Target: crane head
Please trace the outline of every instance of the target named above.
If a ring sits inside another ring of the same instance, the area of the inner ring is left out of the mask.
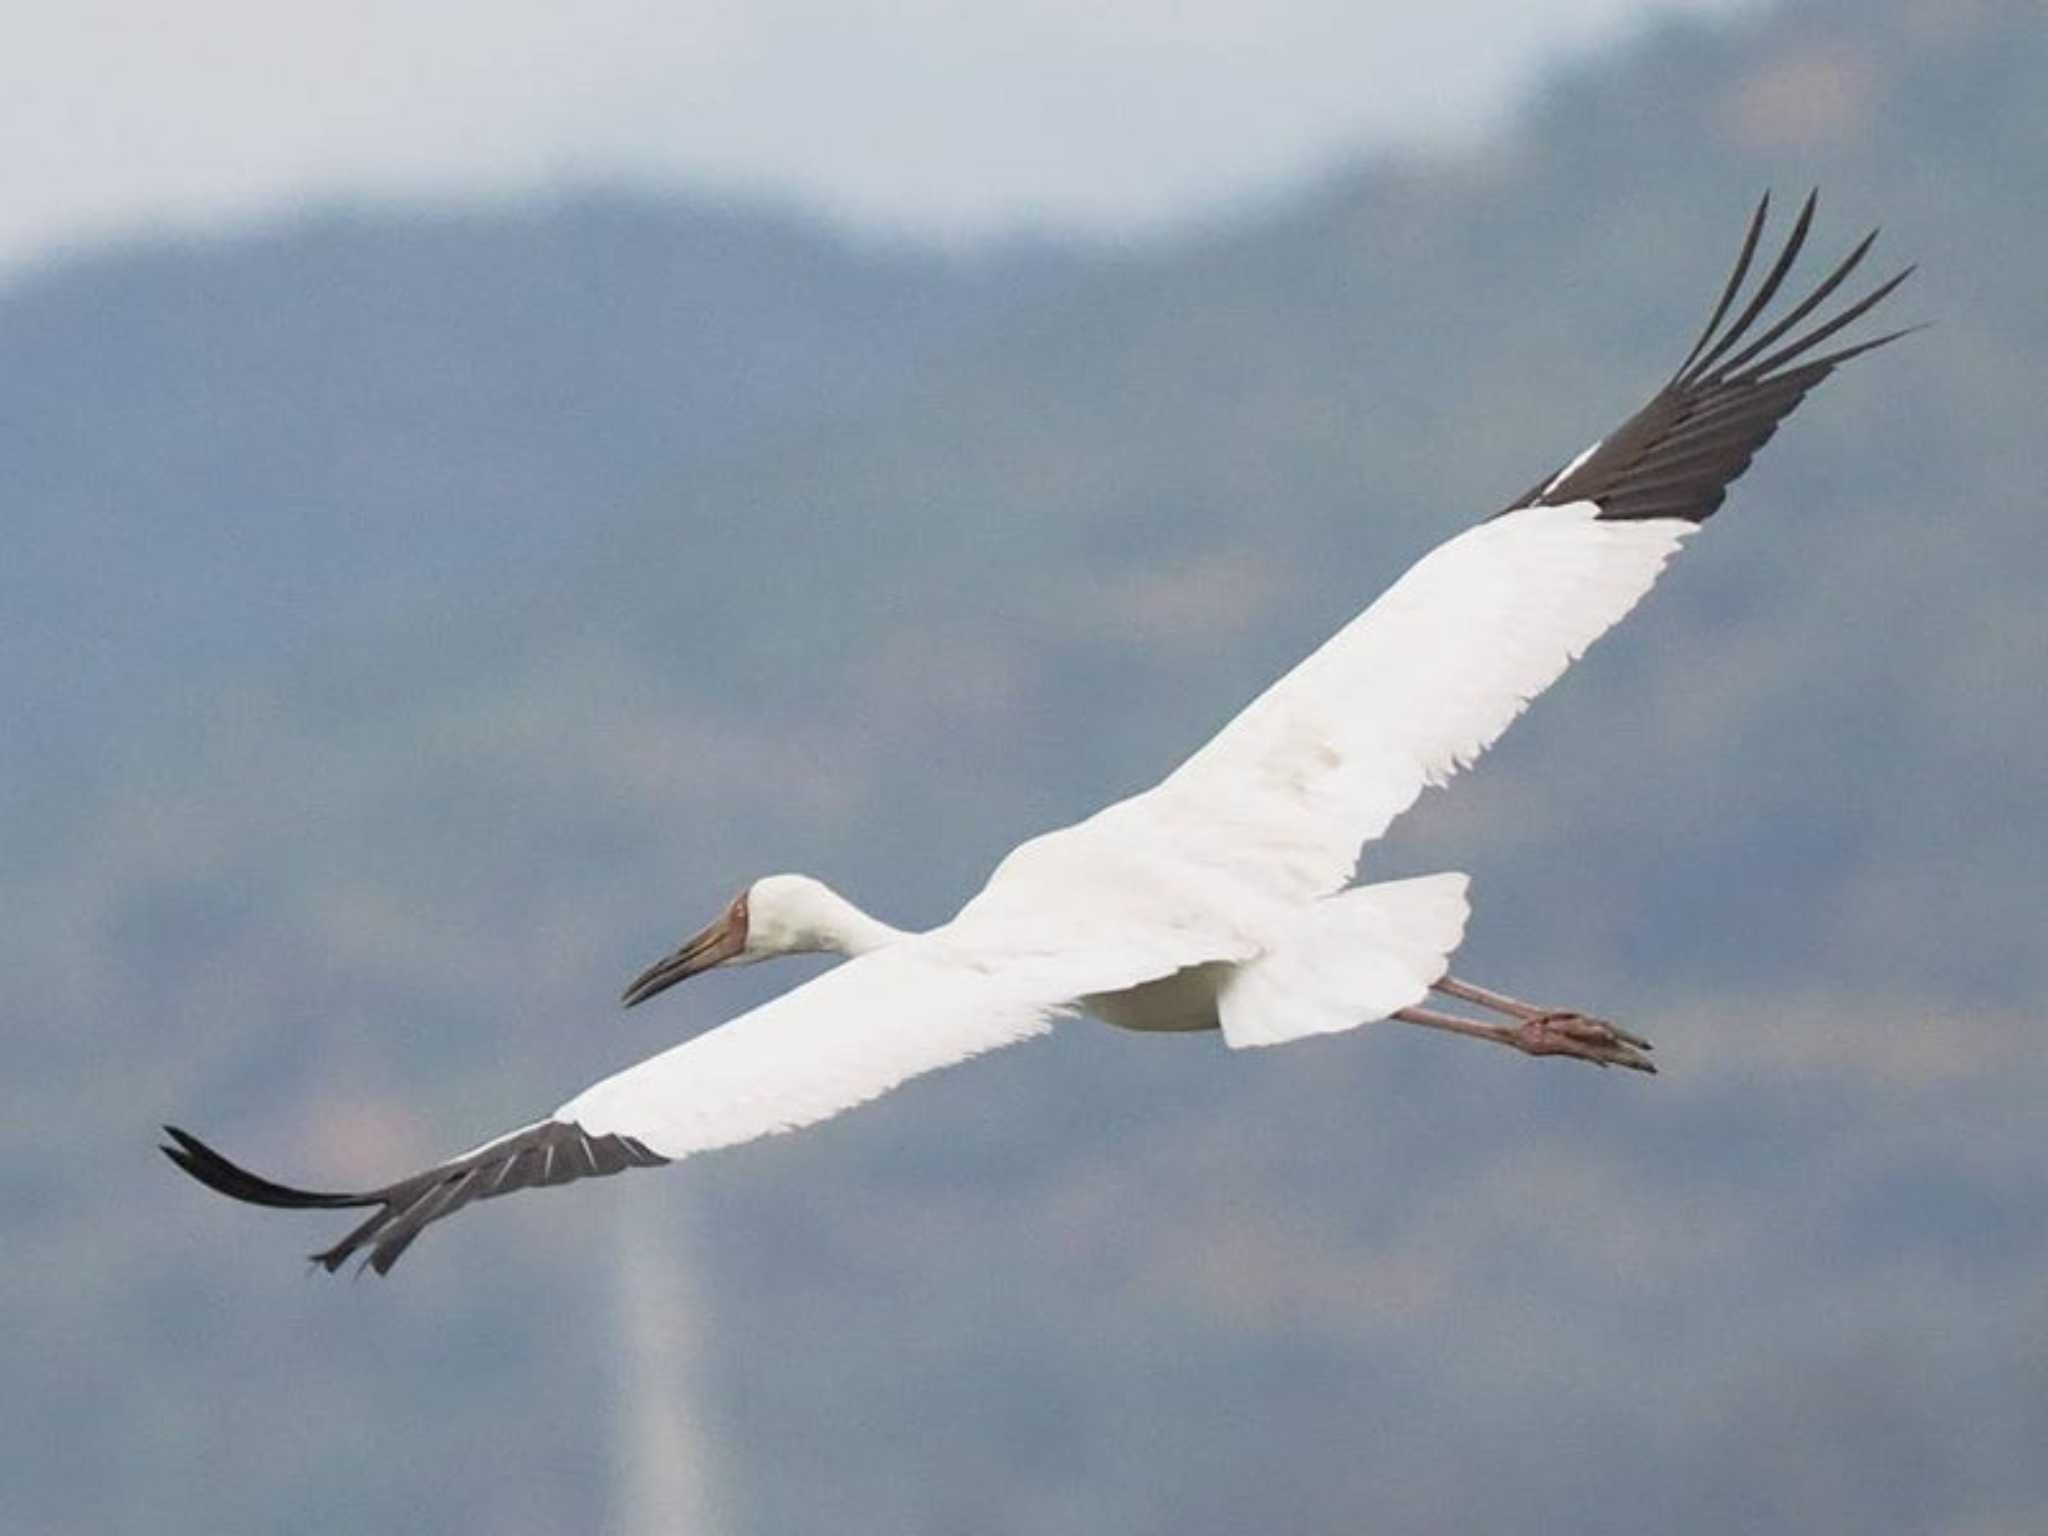
[[[778,955],[810,953],[853,954],[899,936],[896,931],[873,921],[820,881],[803,875],[777,874],[755,880],[734,897],[716,919],[684,940],[680,946],[638,976],[623,994],[623,1005],[632,1007],[699,972],[722,966],[749,964]]]
[[[622,995],[623,1007],[631,1007],[704,970],[763,957],[748,954],[751,885],[740,892],[713,921],[684,940],[676,949],[639,974]]]

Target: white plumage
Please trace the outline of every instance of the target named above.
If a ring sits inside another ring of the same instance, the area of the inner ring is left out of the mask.
[[[1154,788],[1016,848],[950,923],[921,934],[899,932],[805,876],[764,878],[627,991],[631,1005],[704,968],[811,949],[846,953],[848,962],[733,1020],[590,1087],[541,1121],[376,1191],[319,1195],[259,1179],[177,1129],[167,1150],[185,1171],[239,1200],[282,1206],[377,1206],[377,1212],[317,1260],[333,1269],[359,1248],[383,1272],[429,1221],[506,1190],[675,1159],[816,1123],[919,1075],[1045,1031],[1062,1015],[1085,1010],[1122,1027],[1152,1030],[1220,1028],[1230,1046],[1268,1045],[1390,1018],[1500,1041],[1522,1050],[1650,1070],[1646,1042],[1589,1016],[1540,1009],[1446,975],[1467,916],[1465,875],[1451,873],[1349,889],[1360,851],[1420,795],[1478,757],[1583,650],[1634,607],[1782,419],[1834,366],[1892,336],[1810,358],[1812,348],[1877,303],[1906,273],[1770,354],[1845,278],[1870,248],[1868,238],[1805,300],[1736,351],[1783,281],[1811,225],[1809,197],[1781,254],[1737,318],[1722,328],[1755,254],[1768,203],[1759,206],[1721,303],[1680,371],[1644,409],[1503,512],[1442,544]],[[1516,1021],[1506,1026],[1420,1007],[1433,989]]]

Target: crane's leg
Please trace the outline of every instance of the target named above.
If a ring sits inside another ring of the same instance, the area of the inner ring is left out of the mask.
[[[1497,1025],[1417,1006],[1400,1010],[1391,1017],[1416,1025],[1493,1041],[1533,1056],[1558,1055],[1572,1057],[1604,1067],[1612,1065],[1655,1074],[1656,1069],[1648,1055],[1650,1043],[1603,1020],[1570,1011],[1545,1009],[1445,976],[1432,989],[1516,1019],[1513,1025]]]
[[[1622,1030],[1610,1022],[1568,1010],[1548,1009],[1446,975],[1433,984],[1433,990],[1525,1022],[1576,1021],[1597,1027],[1596,1032],[1603,1030],[1617,1042],[1645,1051],[1653,1049],[1648,1041]]]

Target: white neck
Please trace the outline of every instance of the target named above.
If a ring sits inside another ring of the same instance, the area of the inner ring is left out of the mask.
[[[748,952],[753,959],[786,953],[825,952],[855,957],[909,937],[906,932],[874,918],[824,884],[809,877],[783,875],[759,880],[751,887]]]
[[[837,905],[837,911],[814,931],[820,948],[848,956],[857,956],[886,946],[909,936],[908,932],[880,921],[836,893],[829,893]]]

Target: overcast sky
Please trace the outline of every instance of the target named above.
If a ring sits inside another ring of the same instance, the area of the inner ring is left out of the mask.
[[[0,138],[0,263],[150,221],[263,215],[310,201],[368,192],[475,196],[568,180],[713,183],[793,197],[857,222],[955,238],[1032,223],[1121,231],[1207,208],[1374,145],[1481,131],[1545,61],[1593,46],[1660,8],[1729,13],[1744,0],[1443,0],[1424,5],[1353,0],[831,0],[352,0],[344,5],[277,5],[274,0],[74,0],[63,6],[0,0],[0,88],[9,128]]]

